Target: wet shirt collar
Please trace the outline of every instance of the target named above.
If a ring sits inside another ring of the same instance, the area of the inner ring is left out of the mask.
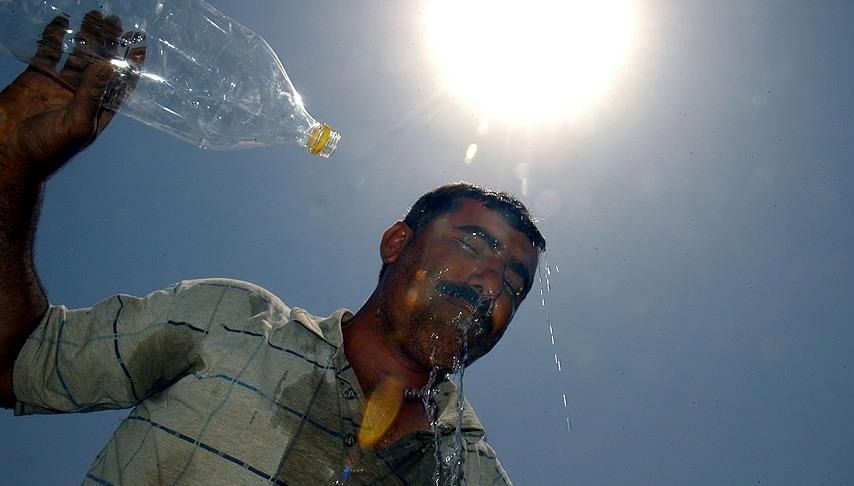
[[[343,343],[342,325],[351,319],[354,315],[351,310],[345,308],[339,309],[326,318],[315,316],[298,307],[292,307],[290,314],[290,319],[299,323],[330,345],[341,348]],[[458,387],[452,380],[446,379],[438,387],[435,397],[437,408],[439,412],[439,430],[442,435],[448,435],[453,433],[457,427],[458,407]],[[461,426],[461,431],[469,442],[476,442],[485,436],[484,428],[468,400],[464,398]],[[343,361],[335,364],[340,369],[348,369],[349,365],[342,351],[337,356]],[[363,393],[359,389],[359,396],[364,397]]]

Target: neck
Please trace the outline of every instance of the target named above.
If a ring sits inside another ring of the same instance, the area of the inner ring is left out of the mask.
[[[390,380],[397,382],[405,389],[419,389],[428,385],[431,377],[429,372],[425,372],[401,355],[389,338],[387,318],[380,305],[378,305],[376,295],[372,295],[370,299],[364,304],[343,329],[343,339],[345,354],[356,375],[362,389],[367,396],[380,385]]]
[[[423,406],[423,391],[430,382],[431,375],[418,370],[413,364],[402,358],[389,338],[384,314],[376,303],[377,299],[373,295],[343,328],[343,341],[345,354],[368,401],[363,419],[364,435],[361,429],[359,439],[361,446],[387,447],[406,435],[418,430],[429,430],[429,421]]]

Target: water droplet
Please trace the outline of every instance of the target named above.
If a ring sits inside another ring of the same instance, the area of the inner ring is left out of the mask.
[[[545,316],[550,340],[552,344],[555,363],[558,372],[562,372],[562,365],[557,352],[554,330],[548,310],[545,304],[545,292],[547,288],[550,292],[550,284],[549,279],[550,271],[550,267],[544,259],[537,273],[537,278],[540,287],[541,303],[545,311]],[[564,404],[564,408],[567,409],[566,393],[564,391],[562,398]],[[568,411],[566,416],[567,430],[570,430],[570,423]],[[555,271],[558,272],[560,270],[555,265]]]
[[[135,44],[142,43],[146,38],[145,34],[141,32],[133,32],[129,38],[129,41],[133,44]]]

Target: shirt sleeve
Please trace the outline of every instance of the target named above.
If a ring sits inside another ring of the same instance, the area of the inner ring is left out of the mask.
[[[198,346],[207,335],[209,325],[204,314],[206,293],[187,290],[194,287],[193,281],[180,282],[141,298],[125,295],[117,295],[88,308],[70,310],[63,306],[51,306],[39,325],[27,340],[15,363],[13,385],[17,400],[15,414],[81,412],[132,407],[178,380],[198,366]]]

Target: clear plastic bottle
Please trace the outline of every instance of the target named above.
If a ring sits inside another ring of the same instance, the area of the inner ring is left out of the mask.
[[[215,149],[240,149],[294,142],[314,154],[327,158],[335,149],[341,136],[325,124],[318,123],[307,111],[277,56],[261,37],[223,14],[203,0],[0,0],[0,51],[29,63],[35,53],[44,27],[58,16],[66,17],[69,26],[62,45],[62,56],[68,57],[79,42],[78,30],[85,15],[92,11],[100,11],[104,17],[113,15],[121,19],[122,29],[135,35],[114,36],[112,40],[122,46],[111,58],[119,73],[118,82],[133,80],[137,83],[133,93],[123,104],[108,92],[103,102],[106,107],[204,148]],[[126,60],[128,49],[142,46],[147,50],[143,66],[136,66]]]

